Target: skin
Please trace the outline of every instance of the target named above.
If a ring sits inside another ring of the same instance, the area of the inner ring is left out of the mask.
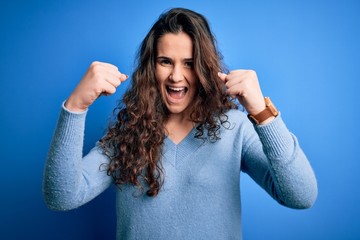
[[[248,113],[254,115],[258,114],[266,108],[263,95],[260,87],[256,72],[252,70],[234,70],[228,74],[222,73],[218,73],[219,78],[223,81],[227,89],[227,93],[234,98],[237,98],[238,100]],[[266,124],[272,121],[276,117],[271,117],[260,123],[261,124]]]
[[[191,38],[185,33],[181,32],[176,34],[170,33],[166,34],[160,38],[158,42],[155,75],[160,87],[162,98],[170,113],[167,121],[164,127],[170,139],[176,144],[180,143],[195,125],[189,118],[189,107],[196,96],[197,90],[198,79],[193,69],[193,46]],[[102,95],[108,96],[114,94],[118,86],[129,77],[125,74],[121,73],[117,67],[111,64],[102,62],[93,62],[77,86],[71,94],[65,104],[65,107],[72,112],[83,112],[98,98]],[[255,115],[265,109],[265,104],[263,95],[261,91],[256,72],[252,70],[235,70],[227,74],[218,72],[219,81],[222,81],[226,87],[228,94],[234,98],[237,98],[248,113]],[[169,87],[174,90],[185,89],[181,96],[174,97],[170,94]],[[259,124],[266,124],[275,118],[272,117]]]
[[[193,69],[193,46],[191,38],[186,34],[181,32],[177,34],[168,33],[161,37],[158,42],[157,49],[156,68],[155,75],[160,88],[162,98],[170,113],[167,121],[165,127],[168,136],[174,143],[178,143],[190,132],[194,125],[192,121],[189,118],[189,107],[191,104],[197,93],[198,79]],[[173,97],[169,88],[178,89],[184,89],[181,97]]]
[[[117,67],[113,65],[108,63],[94,61],[90,66],[85,74],[77,86],[66,101],[65,106],[67,109],[73,112],[82,112],[86,110],[92,103],[102,95],[110,96],[116,92],[116,88],[124,81],[128,78],[128,76],[120,72]]]

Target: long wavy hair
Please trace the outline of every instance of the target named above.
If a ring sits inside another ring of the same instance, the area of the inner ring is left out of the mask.
[[[195,137],[215,141],[220,139],[220,126],[227,122],[226,112],[236,106],[225,92],[223,83],[219,80],[217,73],[224,70],[221,61],[222,57],[217,48],[216,41],[204,16],[188,9],[174,8],[162,14],[147,34],[138,51],[137,66],[132,76],[132,84],[123,97],[123,102],[117,106],[117,118],[114,124],[110,125],[107,135],[100,140],[102,148],[111,160],[106,172],[113,177],[115,184],[121,187],[122,184],[132,184],[142,190],[146,189],[147,196],[157,196],[163,184],[163,169],[160,159],[163,145],[166,134],[164,127],[169,113],[162,99],[157,81],[155,77],[155,71],[158,40],[167,33],[175,33],[184,32],[191,37],[193,44],[193,66],[199,82],[197,94],[192,104],[190,118],[196,125],[197,131]]]

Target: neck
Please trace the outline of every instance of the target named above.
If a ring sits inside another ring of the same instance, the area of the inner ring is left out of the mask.
[[[186,116],[175,114],[171,114],[165,124],[165,130],[168,137],[176,144],[180,142],[184,139],[193,128],[194,126],[194,122],[189,119],[188,116],[184,117]]]

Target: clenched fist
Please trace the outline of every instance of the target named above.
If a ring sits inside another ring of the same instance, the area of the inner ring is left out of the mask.
[[[241,104],[246,110],[249,114],[255,115],[265,109],[264,97],[261,91],[256,72],[252,70],[234,70],[228,74],[222,73],[218,73],[219,78],[223,81],[227,89],[227,93],[232,97],[238,99]]]
[[[85,74],[77,86],[71,94],[65,103],[65,107],[71,111],[76,112],[80,112],[84,111],[101,95],[106,95],[106,96],[114,94],[116,92],[116,88],[124,81],[128,78],[128,76],[120,72],[117,67],[111,64],[102,62],[93,62],[90,66]]]

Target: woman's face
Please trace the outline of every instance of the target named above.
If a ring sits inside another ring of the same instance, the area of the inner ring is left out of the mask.
[[[193,46],[192,39],[185,33],[181,32],[176,34],[168,33],[158,39],[157,49],[156,66],[155,75],[159,85],[163,101],[171,114],[181,114],[184,116],[189,116],[187,110],[197,94],[197,89],[198,79],[193,68]]]

